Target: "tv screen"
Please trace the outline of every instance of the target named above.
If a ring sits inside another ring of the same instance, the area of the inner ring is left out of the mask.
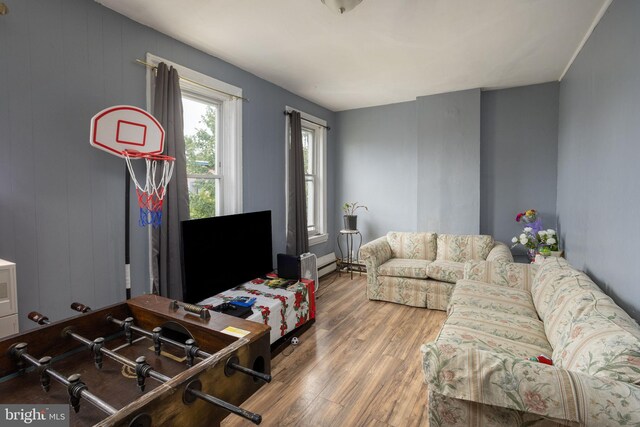
[[[271,220],[271,211],[254,212],[182,221],[181,226],[181,246],[183,275],[183,302],[195,304],[207,298],[273,271]]]

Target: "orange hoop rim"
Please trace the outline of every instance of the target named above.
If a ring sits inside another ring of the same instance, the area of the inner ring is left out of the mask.
[[[134,159],[138,159],[142,158],[151,160],[160,161],[175,161],[175,157],[170,156],[162,154],[145,153],[135,150],[125,150],[121,153],[126,157]]]

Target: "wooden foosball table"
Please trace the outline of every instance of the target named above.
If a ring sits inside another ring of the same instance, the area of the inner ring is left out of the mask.
[[[214,312],[154,295],[143,295],[103,309],[93,311],[81,304],[71,304],[84,313],[62,321],[50,322],[43,314],[32,312],[29,317],[41,325],[36,329],[0,340],[0,404],[53,404],[70,403],[70,426],[125,426],[129,427],[168,426],[216,426],[231,413],[259,424],[262,416],[239,407],[245,400],[271,379],[269,326]],[[231,331],[236,337],[220,331]]]

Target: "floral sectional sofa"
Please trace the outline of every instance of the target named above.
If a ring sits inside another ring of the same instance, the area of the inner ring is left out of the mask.
[[[640,328],[636,322],[599,289],[587,275],[573,268],[562,258],[548,258],[538,265],[497,262],[470,262],[465,265],[463,280],[458,281],[452,293],[446,321],[434,342],[422,346],[424,375],[429,389],[430,426],[599,426],[640,425]],[[551,356],[553,365],[539,363],[529,359],[542,354]]]
[[[512,253],[504,243],[495,242],[492,236],[484,235],[465,235],[439,234],[428,232],[392,232],[362,246],[358,256],[365,262],[367,273],[367,295],[369,299],[393,302],[418,307],[442,310],[446,310],[455,283],[462,278],[465,262],[474,260],[503,261],[513,261]]]

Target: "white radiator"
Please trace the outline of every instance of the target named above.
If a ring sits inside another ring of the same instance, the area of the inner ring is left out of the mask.
[[[300,256],[300,267],[301,277],[307,279],[313,280],[315,284],[315,291],[317,291],[319,286],[317,264],[317,259],[315,254],[311,253],[305,253]]]

